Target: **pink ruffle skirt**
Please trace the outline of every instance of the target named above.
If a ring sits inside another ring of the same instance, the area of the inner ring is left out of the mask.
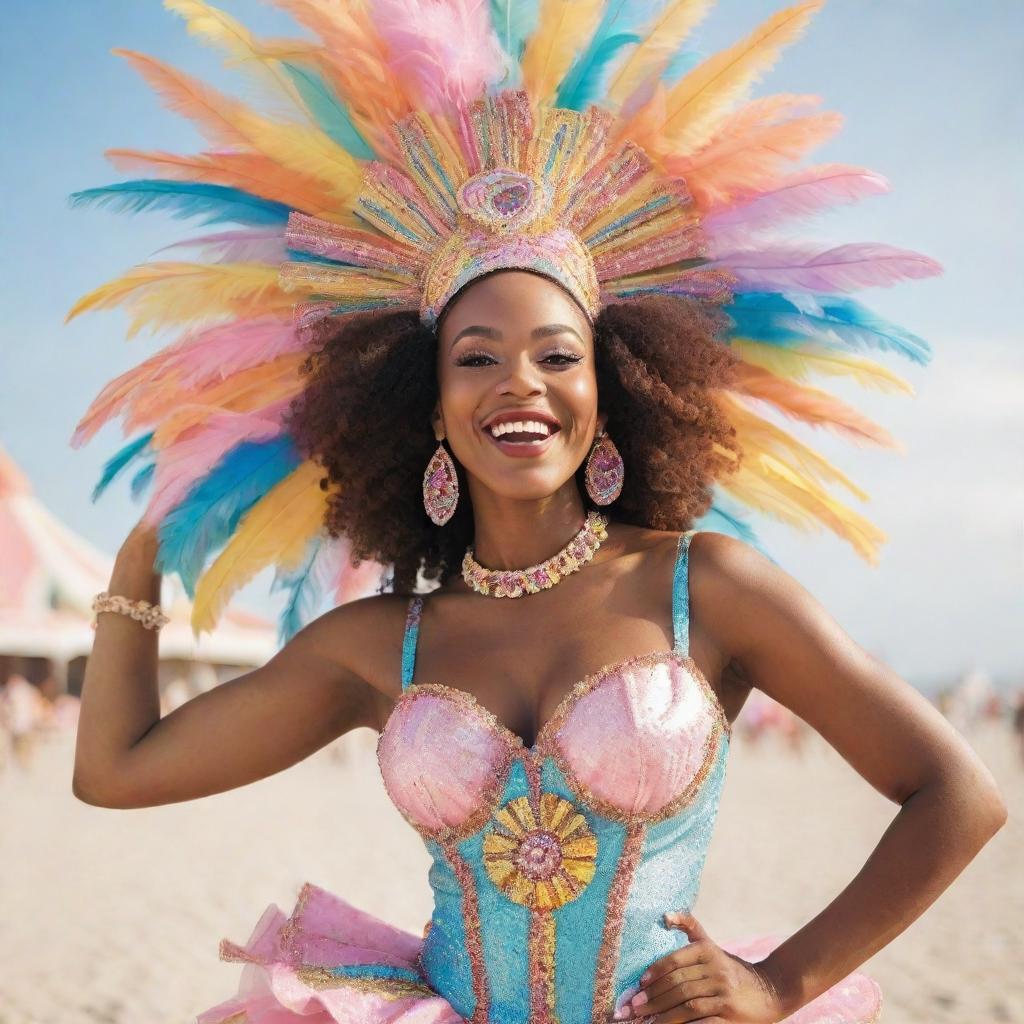
[[[432,989],[420,971],[417,958],[424,939],[360,910],[333,893],[306,882],[289,918],[273,903],[263,914],[243,947],[225,939],[220,943],[220,959],[244,964],[237,995],[197,1015],[196,1024],[467,1024],[445,999]],[[882,993],[874,979],[855,971],[779,1024],[872,1024],[879,1019]],[[759,936],[721,944],[722,948],[752,963],[762,959],[783,940],[777,936]],[[634,994],[626,991],[619,1003]]]

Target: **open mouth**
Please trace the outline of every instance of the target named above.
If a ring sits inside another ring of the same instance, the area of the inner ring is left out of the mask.
[[[531,455],[540,454],[549,448],[559,428],[544,422],[534,420],[500,424],[484,429],[484,432],[500,450],[511,455]]]

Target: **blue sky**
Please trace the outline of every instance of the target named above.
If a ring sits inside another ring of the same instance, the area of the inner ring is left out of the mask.
[[[902,439],[908,453],[861,450],[826,436],[801,432],[873,495],[863,510],[890,536],[874,569],[829,534],[805,535],[759,519],[761,537],[780,563],[820,600],[857,641],[923,687],[980,664],[1006,679],[1024,676],[1024,343],[1018,321],[1024,167],[1024,6],[1015,1],[832,0],[757,92],[814,92],[846,118],[844,130],[811,158],[865,165],[889,177],[894,191],[821,219],[804,233],[824,241],[882,241],[927,252],[947,267],[943,277],[861,293],[866,304],[931,341],[936,357],[927,369],[889,361],[918,388],[916,398],[867,395],[853,388],[835,389]],[[155,0],[45,0],[10,7],[0,45],[0,102],[5,144],[0,155],[3,323],[0,344],[0,443],[27,470],[40,496],[61,519],[111,553],[142,512],[117,485],[95,506],[89,496],[103,462],[120,444],[117,429],[107,428],[82,450],[71,450],[67,440],[89,401],[107,380],[172,339],[146,336],[126,343],[121,313],[97,313],[63,326],[63,314],[77,297],[183,236],[184,224],[154,215],[134,218],[67,208],[69,192],[120,179],[101,154],[112,146],[191,151],[200,141],[189,125],[165,110],[110,47],[146,51],[230,89],[239,83]],[[695,40],[704,53],[731,43],[784,4],[759,0],[721,0]],[[258,33],[288,34],[288,18],[258,0],[220,3]],[[243,594],[247,606],[272,611],[265,575]]]

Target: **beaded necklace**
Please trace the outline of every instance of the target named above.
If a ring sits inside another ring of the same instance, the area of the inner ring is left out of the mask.
[[[483,567],[475,560],[472,546],[467,548],[462,564],[463,579],[475,591],[486,596],[515,598],[548,589],[589,562],[607,536],[608,517],[598,512],[590,510],[581,529],[559,552],[542,562],[524,569],[491,570]]]

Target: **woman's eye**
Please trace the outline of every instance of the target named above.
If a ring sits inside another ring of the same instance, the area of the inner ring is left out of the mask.
[[[461,358],[457,361],[457,366],[468,366],[479,365],[478,360],[489,360],[491,357],[484,355],[468,355]]]
[[[581,361],[581,357],[571,354],[555,353],[545,359],[545,361],[552,359],[564,360],[564,362],[555,364],[558,365],[569,365],[577,363]]]

